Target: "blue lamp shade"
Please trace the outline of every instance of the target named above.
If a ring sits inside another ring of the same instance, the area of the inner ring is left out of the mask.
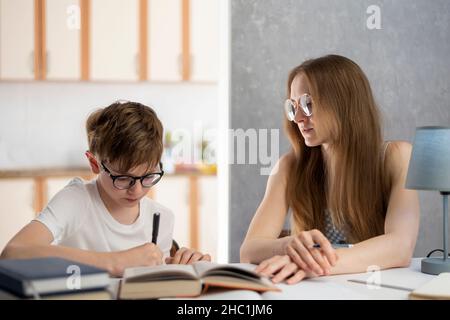
[[[406,186],[407,189],[432,190],[444,192],[450,192],[450,127],[440,127],[434,126],[432,127],[418,127],[416,131],[411,158],[409,164]]]

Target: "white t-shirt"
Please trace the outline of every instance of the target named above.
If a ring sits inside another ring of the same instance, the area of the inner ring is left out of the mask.
[[[53,244],[100,252],[111,252],[125,250],[152,241],[153,213],[160,212],[160,223],[157,244],[163,253],[165,258],[169,256],[172,240],[174,224],[174,215],[170,210],[147,197],[143,197],[139,202],[140,211],[139,216],[133,224],[127,225],[121,224],[111,216],[104,204],[97,189],[96,180],[85,182],[79,178],[75,178],[52,198],[46,207],[35,220],[44,224],[54,236]]]

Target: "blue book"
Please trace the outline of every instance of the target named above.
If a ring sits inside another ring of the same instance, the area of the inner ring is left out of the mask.
[[[22,297],[34,297],[42,295],[48,295],[66,293],[73,293],[104,289],[110,284],[109,274],[104,270],[92,266],[69,260],[55,257],[48,257],[46,258],[22,259],[10,259],[0,260],[0,288],[8,291]]]

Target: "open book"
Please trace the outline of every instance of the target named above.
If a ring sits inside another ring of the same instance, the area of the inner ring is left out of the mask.
[[[192,265],[166,265],[150,267],[139,267],[126,269],[120,285],[118,299],[147,299],[167,297],[189,297],[198,296],[210,287],[252,290],[260,292],[271,291],[281,291],[272,284],[270,280],[257,274],[252,269],[255,267],[238,266],[223,264],[217,264],[209,262],[197,262]]]

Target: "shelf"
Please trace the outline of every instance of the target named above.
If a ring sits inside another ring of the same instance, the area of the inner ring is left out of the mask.
[[[47,178],[64,177],[74,177],[78,176],[83,178],[88,177],[92,178],[94,175],[89,168],[83,167],[72,167],[66,168],[62,167],[60,168],[45,168],[23,169],[4,170],[0,170],[0,179],[28,178],[36,178],[43,177]],[[165,172],[164,176],[188,176],[186,177],[195,176],[216,176],[216,173],[211,173],[188,171],[180,171],[182,172],[166,173]]]

